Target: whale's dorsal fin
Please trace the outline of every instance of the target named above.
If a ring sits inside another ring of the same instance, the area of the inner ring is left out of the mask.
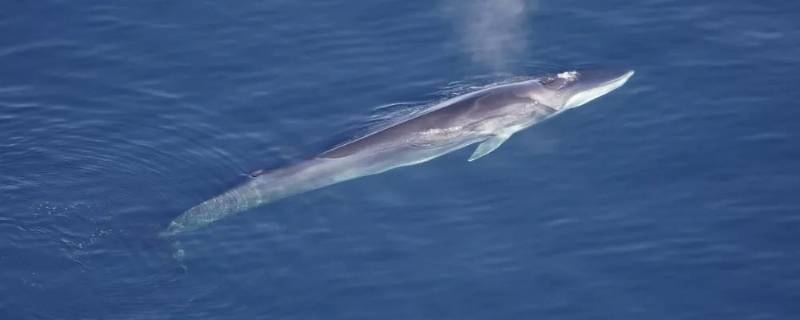
[[[504,134],[493,135],[487,139],[480,143],[468,160],[470,162],[478,159],[490,153],[496,149],[508,139],[511,135],[511,133],[502,133]]]

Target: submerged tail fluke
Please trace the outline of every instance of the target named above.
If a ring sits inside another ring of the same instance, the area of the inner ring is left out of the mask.
[[[172,236],[181,233],[196,230],[216,221],[226,217],[249,209],[255,206],[259,199],[252,199],[246,195],[247,185],[243,185],[204,202],[189,209],[172,221],[166,230],[159,235],[164,236]]]
[[[290,196],[309,191],[341,181],[351,177],[346,175],[342,175],[336,166],[332,166],[333,162],[321,159],[313,159],[267,173],[261,173],[242,185],[206,201],[186,211],[171,222],[167,229],[160,234],[163,238],[190,231],[196,230],[223,218]]]

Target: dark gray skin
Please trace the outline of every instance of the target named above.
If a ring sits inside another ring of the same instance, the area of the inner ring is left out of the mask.
[[[421,163],[473,144],[480,143],[468,161],[473,161],[493,151],[513,134],[566,110],[582,105],[623,85],[632,75],[633,71],[581,70],[566,72],[484,89],[441,102],[424,113],[329,150],[313,158],[288,167],[260,173],[242,185],[189,209],[173,221],[163,235],[169,236],[200,228],[225,217],[294,195],[360,177],[379,173],[396,168]]]
[[[388,145],[394,145],[399,142],[419,139],[419,133],[434,130],[440,130],[457,127],[466,128],[473,128],[490,119],[503,117],[520,112],[527,112],[532,114],[518,116],[516,120],[524,122],[528,117],[543,116],[556,113],[557,110],[545,105],[537,104],[535,108],[530,108],[526,110],[508,110],[512,108],[522,109],[524,105],[536,103],[530,98],[525,95],[525,90],[531,89],[536,84],[520,83],[480,92],[455,101],[451,104],[388,128],[342,146],[322,153],[319,157],[326,158],[340,158]]]

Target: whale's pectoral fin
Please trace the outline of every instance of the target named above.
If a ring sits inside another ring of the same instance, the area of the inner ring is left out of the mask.
[[[508,139],[512,134],[503,134],[501,135],[494,135],[489,138],[478,145],[478,146],[468,160],[470,162],[478,159],[490,153],[496,149]]]

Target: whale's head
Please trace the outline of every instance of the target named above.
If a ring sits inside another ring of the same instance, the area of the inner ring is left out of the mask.
[[[635,73],[631,70],[595,69],[588,70],[581,70],[567,71],[552,75],[545,76],[537,79],[541,87],[532,94],[534,99],[557,110],[561,111],[581,106],[620,87],[625,84],[630,77]]]

